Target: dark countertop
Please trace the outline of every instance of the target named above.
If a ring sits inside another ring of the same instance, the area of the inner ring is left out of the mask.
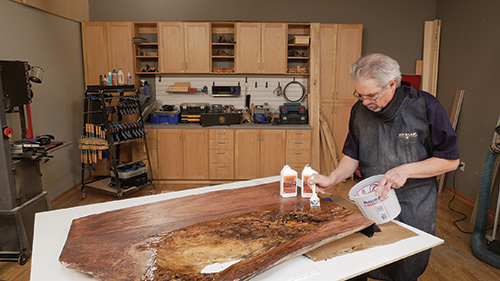
[[[214,126],[208,126],[204,127],[199,124],[191,124],[185,123],[173,124],[155,124],[147,122],[144,124],[146,129],[270,129],[299,130],[301,129],[308,130],[312,129],[312,126],[308,124],[289,124],[283,125],[261,124],[257,124],[251,123],[230,125],[230,126],[225,125],[225,126],[220,125]]]

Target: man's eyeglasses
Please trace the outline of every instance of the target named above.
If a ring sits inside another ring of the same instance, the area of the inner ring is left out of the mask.
[[[363,98],[355,89],[352,95],[361,101],[368,101],[370,103],[375,103],[380,96],[385,90],[390,83],[387,83],[383,88],[375,97],[376,98]]]

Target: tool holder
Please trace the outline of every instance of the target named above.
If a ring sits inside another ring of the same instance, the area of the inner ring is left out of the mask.
[[[148,185],[152,185],[151,195],[155,190],[146,136],[138,92],[132,84],[123,86],[89,86],[84,94],[84,119],[83,134],[79,141],[79,146],[81,153],[82,170],[80,199],[85,198],[85,188],[91,188],[117,195],[120,199],[126,193],[132,192]],[[134,187],[126,186],[124,191],[123,181],[119,177],[123,168],[128,165],[146,164],[149,175],[147,180],[141,180],[139,185]],[[131,162],[120,162],[120,156],[121,144],[135,141],[145,146],[146,158]],[[102,176],[93,176],[92,174],[101,165],[106,175]],[[86,171],[90,172],[90,178],[86,180]],[[109,174],[106,169],[109,163]]]

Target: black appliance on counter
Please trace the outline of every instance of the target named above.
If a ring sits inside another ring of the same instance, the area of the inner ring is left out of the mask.
[[[280,117],[282,123],[285,124],[308,124],[308,115],[307,108],[299,103],[284,103],[284,105],[279,107]]]
[[[205,113],[201,114],[201,117],[200,124],[205,127],[210,126],[225,125],[229,125],[240,124],[241,122],[242,117],[242,113],[233,112],[231,113]]]

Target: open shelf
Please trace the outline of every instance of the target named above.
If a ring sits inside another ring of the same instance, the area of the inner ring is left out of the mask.
[[[288,42],[287,47],[287,73],[295,75],[297,74],[308,75],[310,66],[309,62],[310,58],[310,23],[288,23],[288,31],[287,38]]]
[[[235,51],[236,47],[235,36],[235,24],[231,22],[215,22],[211,24],[211,65],[212,73],[234,73],[235,65]]]

